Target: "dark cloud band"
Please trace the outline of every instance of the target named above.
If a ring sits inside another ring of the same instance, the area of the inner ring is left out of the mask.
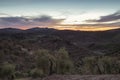
[[[64,19],[55,19],[50,16],[43,15],[45,16],[41,16],[36,18],[32,18],[18,17],[0,17],[0,27],[6,27],[4,28],[9,27],[14,27],[21,28],[23,26],[28,28],[33,27],[40,26],[44,27],[45,25],[45,27],[49,26],[53,26],[58,24],[62,22]]]
[[[101,18],[97,20],[85,20],[88,22],[107,22],[120,20],[120,11],[118,11],[114,13],[109,15],[99,17]]]

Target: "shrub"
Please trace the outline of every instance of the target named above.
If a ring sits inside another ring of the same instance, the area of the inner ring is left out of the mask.
[[[37,51],[35,55],[36,55],[36,64],[37,66],[36,67],[41,70],[42,70],[45,75],[48,75],[53,73],[54,71],[55,73],[55,68],[56,64],[55,57],[50,54],[49,55],[49,51],[44,49],[40,49],[42,50]]]
[[[48,50],[43,49],[36,51],[35,57],[36,56],[35,58],[36,62],[36,67],[38,70],[38,71],[41,70],[42,70],[43,75],[45,76],[50,75],[54,73],[65,74],[71,74],[73,71],[73,63],[70,59],[69,55],[65,48],[60,48],[57,52],[55,56],[51,55]],[[41,74],[38,72],[37,71],[36,69],[33,71],[31,71],[36,73],[34,74]]]
[[[81,68],[82,74],[119,74],[120,72],[120,63],[118,58],[117,57],[103,56],[100,57],[96,56],[98,57],[93,56],[91,57],[87,57],[83,58],[83,64]]]
[[[26,72],[24,72],[16,71],[15,74],[16,78],[20,78],[27,77],[30,75]]]
[[[82,73],[85,74],[96,74],[97,72],[96,61],[98,60],[94,57],[85,57],[83,60],[83,67],[81,69]]]
[[[73,72],[73,65],[72,61],[71,61],[68,53],[65,48],[60,48],[57,53],[56,55],[57,61],[57,65],[56,72],[59,74],[69,74]]]
[[[44,71],[36,68],[32,70],[31,69],[30,76],[34,78],[40,77],[44,77],[45,76],[43,72]]]
[[[15,66],[13,64],[7,63],[3,63],[3,65],[1,67],[0,72],[0,76],[1,78],[14,79],[15,75]]]
[[[118,59],[116,58],[118,57],[114,57],[104,56],[105,57],[100,58],[98,62],[98,65],[101,72],[101,74],[118,74],[120,70],[120,64]]]

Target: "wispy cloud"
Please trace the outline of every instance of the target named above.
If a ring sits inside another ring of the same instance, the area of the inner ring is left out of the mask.
[[[101,16],[100,19],[96,20],[97,19],[91,20],[85,20],[88,22],[110,22],[120,20],[120,11],[119,11],[115,12],[115,13],[104,16]]]
[[[53,26],[61,23],[64,19],[55,19],[50,16],[44,15],[43,16],[31,18],[21,17],[0,17],[0,27],[4,28],[11,27],[21,28],[26,27],[26,28],[37,27],[44,27]]]
[[[5,13],[0,13],[0,17],[3,16],[11,16]]]
[[[70,18],[54,18],[51,16],[45,15],[33,17],[27,16],[17,17],[19,16],[10,16],[0,17],[0,28],[7,28],[9,27],[14,28],[18,28],[25,29],[35,27],[50,27],[58,29],[58,28],[61,29],[71,29],[75,30],[79,29],[77,30],[83,29],[81,30],[86,29],[84,30],[88,29],[86,28],[93,29],[93,27],[99,29],[97,28],[101,29],[104,28],[109,29],[116,28],[120,27],[120,11],[119,11],[115,12],[115,13],[104,16],[101,16],[100,19],[90,20],[85,20],[88,22],[83,24],[82,23],[80,24],[81,23],[75,24],[61,24],[66,20]],[[81,19],[78,16],[77,20]],[[1,13],[0,13],[0,15],[5,15]],[[75,19],[71,16],[69,16],[73,18],[71,19]],[[90,24],[93,23],[95,24]]]

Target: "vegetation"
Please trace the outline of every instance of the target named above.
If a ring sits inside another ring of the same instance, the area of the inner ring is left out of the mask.
[[[42,69],[38,69],[36,68],[32,70],[31,69],[30,76],[34,78],[40,77],[44,77],[45,75]]]
[[[82,36],[81,39],[76,39],[79,38],[76,34],[78,32],[75,32],[72,37],[68,34],[67,38],[64,37],[63,34],[51,34],[40,34],[38,33],[29,35],[28,33],[18,34],[12,34],[8,35],[8,34],[1,35],[0,40],[0,78],[8,80],[13,80],[14,78],[29,77],[37,78],[38,77],[43,77],[55,74],[120,74],[120,43],[111,43],[113,42],[105,43],[101,43],[103,42],[97,43],[90,43],[88,40],[88,43],[83,43],[84,40],[80,41],[78,41],[82,39]],[[81,43],[82,41],[82,45]]]
[[[43,72],[44,76],[52,74],[54,71],[55,73],[56,62],[55,61],[55,57],[49,53],[49,51],[44,49],[40,49],[42,50],[39,50],[35,53],[36,57],[35,56],[36,62],[36,68],[37,68]]]
[[[60,48],[58,51],[57,55],[56,53],[57,63],[57,73],[60,74],[69,74],[73,72],[73,67],[74,69],[73,64],[73,63],[70,58],[68,53],[65,48]]]
[[[7,63],[3,63],[1,67],[0,68],[0,76],[1,78],[9,80],[13,80],[15,77],[15,66],[13,64]]]
[[[83,75],[84,74],[119,74],[120,72],[120,61],[118,57],[103,56],[100,57],[96,56],[98,57],[95,56],[93,57],[87,57],[83,58],[83,66],[81,67]]]
[[[51,55],[48,50],[43,49],[39,50],[35,53],[36,57],[35,56],[36,63],[36,65],[35,70],[34,68],[31,72],[31,75],[34,77],[42,77],[47,76],[52,74],[56,74],[54,73],[59,74],[71,74],[73,70],[73,64],[70,58],[68,52],[64,49],[66,48],[61,48],[57,51],[55,52],[57,52],[56,55]]]

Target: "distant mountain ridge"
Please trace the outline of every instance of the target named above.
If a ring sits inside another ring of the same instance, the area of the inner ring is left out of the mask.
[[[105,42],[114,42],[112,41],[116,42],[120,42],[120,36],[119,38],[120,34],[120,29],[116,29],[104,31],[93,31],[95,32],[91,31],[80,31],[64,30],[59,30],[52,28],[44,28],[34,27],[36,28],[32,28],[24,30],[20,29],[12,28],[8,28],[0,29],[0,36],[5,36],[3,35],[7,36],[11,35],[18,36],[17,34],[19,34],[21,36],[30,36],[35,35],[33,36],[42,35],[46,35],[59,36],[59,37],[64,39],[67,40],[74,42],[77,42],[77,44],[79,43],[81,44],[101,42],[107,43]]]
[[[10,32],[15,33],[18,32],[16,33],[21,32],[23,31],[23,30],[15,28],[2,28],[4,29],[0,29],[0,33],[5,33]]]
[[[0,29],[0,35],[1,33],[4,34],[13,34],[16,33],[14,34],[19,33],[34,33],[38,32],[36,33],[40,32],[44,33],[54,31],[56,30],[52,28],[42,28],[34,27],[36,28],[32,28],[24,30],[15,28],[6,28]]]
[[[58,29],[50,28],[45,28],[33,27],[35,28],[31,28],[24,30],[16,28],[2,28],[1,27],[0,32],[8,32],[6,31],[11,32],[24,32],[22,31],[26,32],[24,31],[28,32],[41,31],[47,31],[52,30],[56,30]],[[113,32],[120,31],[120,27],[119,29],[115,29],[103,31],[80,31],[76,30],[78,31],[66,30],[57,30],[60,31],[66,31],[79,32]]]

